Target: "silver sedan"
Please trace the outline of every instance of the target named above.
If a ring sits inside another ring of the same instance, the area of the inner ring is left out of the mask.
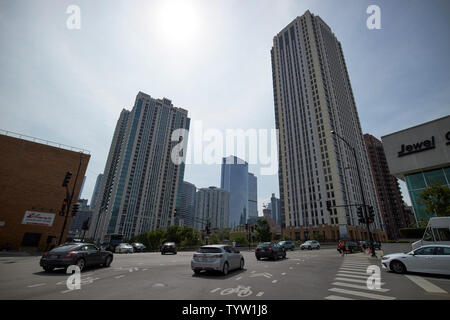
[[[199,248],[197,252],[193,254],[193,258],[191,261],[191,267],[195,274],[199,274],[203,270],[209,270],[220,271],[226,276],[230,270],[237,269],[244,269],[244,259],[242,255],[237,249],[233,249],[230,245],[207,245]]]

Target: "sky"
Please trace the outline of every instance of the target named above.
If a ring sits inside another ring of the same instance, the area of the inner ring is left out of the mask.
[[[157,98],[170,98],[175,106],[187,109],[192,122],[201,121],[204,129],[275,129],[270,51],[274,36],[294,19],[308,10],[322,18],[332,29],[342,46],[363,131],[379,138],[384,135],[450,114],[450,68],[449,53],[450,1],[424,0],[371,1],[357,0],[301,0],[147,0],[143,1],[93,0],[48,1],[0,0],[0,129],[28,135],[88,150],[91,155],[82,196],[87,199],[91,198],[97,175],[103,172],[116,123],[123,108],[131,109],[139,90]],[[185,179],[199,187],[220,186],[220,165],[186,165]],[[261,215],[263,203],[268,203],[272,193],[279,194],[277,174],[261,175],[259,166],[251,164],[249,168],[258,178],[258,207]],[[381,29],[369,30],[366,25],[368,5],[379,5],[381,12]],[[80,29],[68,29],[67,22],[73,12],[66,9],[75,4],[80,10]],[[411,204],[403,181],[401,186],[405,201]]]

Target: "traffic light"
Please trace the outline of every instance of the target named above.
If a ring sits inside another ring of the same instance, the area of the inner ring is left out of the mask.
[[[247,230],[248,232],[249,226],[248,224],[247,224],[245,224],[245,230]]]
[[[89,218],[87,219],[83,222],[82,229],[83,230],[89,230]]]
[[[328,211],[331,212],[331,200],[327,200],[326,202],[326,206]]]
[[[357,208],[357,214],[359,218],[363,218],[362,207],[361,206]]]
[[[68,171],[69,172],[67,172],[62,184],[62,187],[67,187],[70,179],[72,175],[72,173]]]
[[[65,216],[66,212],[66,208],[68,203],[68,201],[69,200],[65,199],[64,198],[63,203],[61,210],[59,214],[61,216]]]
[[[368,210],[369,214],[369,217],[373,218],[375,216],[374,214],[374,210],[373,206],[369,206]]]
[[[173,212],[173,216],[176,217],[177,213],[177,209],[174,209]]]
[[[73,217],[76,216],[76,215],[78,212],[80,208],[80,204],[78,203],[74,203],[72,207],[72,215]]]

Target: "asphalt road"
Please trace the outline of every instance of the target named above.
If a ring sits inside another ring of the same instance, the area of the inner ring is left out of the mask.
[[[323,249],[308,251],[289,251],[285,260],[271,261],[263,260],[257,261],[253,252],[241,251],[245,259],[245,270],[234,270],[226,276],[216,273],[194,274],[190,268],[190,261],[194,252],[180,252],[176,255],[163,255],[156,253],[114,254],[114,260],[109,268],[89,268],[81,273],[81,290],[69,290],[66,285],[68,277],[62,269],[49,273],[44,272],[39,265],[39,257],[0,257],[0,299],[122,299],[207,300],[255,300],[354,299],[392,300],[397,299],[450,299],[450,277],[416,274],[398,275],[381,270],[381,289],[367,289],[366,281],[367,277],[366,270],[369,265],[380,266],[380,261],[363,253],[341,257],[335,249]],[[406,251],[411,247],[407,244],[386,244],[383,248],[387,253]]]

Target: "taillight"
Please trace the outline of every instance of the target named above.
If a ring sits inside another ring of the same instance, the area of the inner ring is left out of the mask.
[[[64,257],[67,258],[71,258],[75,256],[76,254],[76,252],[70,252],[69,254]]]
[[[175,248],[175,246],[172,246],[172,248]]]
[[[42,256],[42,257],[46,257],[48,254],[48,252],[44,252]]]
[[[272,251],[272,248],[269,248],[270,251]]]
[[[166,246],[162,246],[162,249],[166,248],[164,247]]]
[[[216,258],[222,258],[223,255],[221,254],[217,254],[219,255],[214,255],[211,257]]]

